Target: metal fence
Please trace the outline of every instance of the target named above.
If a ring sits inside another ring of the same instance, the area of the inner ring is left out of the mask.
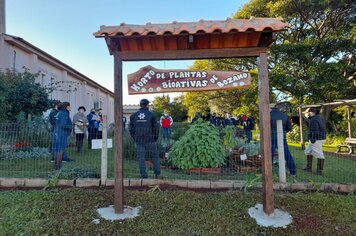
[[[124,178],[139,178],[143,177],[154,178],[157,173],[157,164],[160,170],[160,178],[167,179],[212,180],[242,180],[260,182],[262,160],[258,133],[254,132],[250,143],[246,138],[246,134],[239,127],[219,128],[203,123],[194,125],[186,123],[174,123],[169,134],[161,129],[156,137],[140,135],[142,140],[133,140],[127,127],[123,132],[124,155]],[[52,178],[54,176],[65,179],[88,178],[101,178],[101,149],[89,149],[87,135],[85,136],[82,150],[78,152],[75,135],[70,135],[63,162],[59,170],[55,170],[52,155],[53,148],[52,133],[45,125],[0,124],[0,177]],[[322,175],[316,173],[317,162],[314,157],[312,172],[304,170],[307,162],[306,156],[300,146],[288,143],[289,150],[294,162],[295,168],[291,174],[290,161],[286,163],[286,182],[339,183],[356,183],[356,154],[335,154],[335,148],[324,149],[325,157],[325,162]],[[108,178],[114,178],[114,155],[113,148],[107,148],[107,172]],[[273,163],[273,178],[274,182],[279,182],[279,169],[278,162]],[[138,152],[144,156],[147,176],[142,171],[142,165],[137,157]],[[108,139],[113,139],[113,130],[108,128]],[[154,160],[156,147],[159,160],[159,165]],[[278,160],[278,153],[277,148],[274,153],[274,160]]]

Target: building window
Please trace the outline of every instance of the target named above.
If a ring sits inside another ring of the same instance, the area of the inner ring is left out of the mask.
[[[41,73],[41,85],[43,88],[44,84],[45,76],[47,76],[43,73]]]
[[[97,101],[95,102],[94,103],[94,109],[102,109],[102,103],[103,105],[102,101]]]

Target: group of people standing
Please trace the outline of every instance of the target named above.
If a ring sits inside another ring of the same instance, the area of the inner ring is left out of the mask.
[[[252,130],[253,132],[255,126],[255,122],[253,118],[248,116],[244,114],[240,117],[235,118],[228,114],[226,118],[222,116],[217,116],[216,113],[212,113],[212,114],[209,119],[209,123],[214,126],[223,128],[230,125],[233,126],[237,127],[242,126],[243,131],[243,135],[245,138],[247,143],[249,143],[252,139]]]
[[[55,169],[59,169],[61,167],[61,163],[67,161],[71,160],[66,153],[66,148],[68,145],[68,140],[71,133],[74,132],[76,139],[76,152],[81,153],[83,149],[83,140],[88,132],[88,148],[91,149],[92,139],[101,139],[102,135],[102,125],[103,119],[100,113],[100,109],[91,109],[91,112],[85,116],[86,108],[83,106],[78,107],[77,112],[73,117],[73,122],[70,117],[71,106],[69,102],[58,102],[55,106],[51,111],[49,115],[49,121],[51,126],[52,144],[52,160],[55,164]]]

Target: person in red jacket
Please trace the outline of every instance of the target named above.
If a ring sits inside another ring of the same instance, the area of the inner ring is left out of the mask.
[[[167,148],[168,146],[171,134],[171,125],[173,124],[173,120],[171,116],[166,112],[165,112],[163,116],[161,116],[160,120],[160,124],[162,128],[162,142],[164,147]]]

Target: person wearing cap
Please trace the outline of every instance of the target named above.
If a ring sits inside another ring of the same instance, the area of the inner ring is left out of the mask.
[[[70,103],[68,102],[63,102],[62,105],[61,109],[56,116],[56,119],[54,132],[56,137],[55,138],[55,147],[56,151],[55,160],[55,168],[56,170],[60,169],[63,157],[63,155],[68,144],[68,138],[71,133],[72,129],[72,122],[69,116],[69,113],[71,109]]]
[[[153,113],[148,109],[149,103],[148,99],[142,99],[140,102],[140,109],[136,112],[130,116],[130,121],[129,128],[130,134],[134,140],[136,144],[137,158],[139,162],[139,166],[141,178],[147,178],[148,176],[146,171],[145,160],[145,155],[146,151],[150,153],[153,160],[153,167],[155,176],[157,179],[160,175],[160,162],[156,142],[158,138],[159,134],[159,127],[156,119]]]
[[[304,170],[312,173],[312,169],[313,155],[317,160],[317,169],[316,174],[321,175],[323,171],[325,157],[322,148],[322,146],[326,139],[326,124],[323,118],[319,114],[318,116],[316,108],[311,107],[304,112],[306,116],[309,120],[308,127],[308,140],[309,142],[304,152],[307,157],[307,166]]]
[[[87,129],[88,122],[87,118],[84,113],[85,113],[86,110],[84,106],[80,106],[77,110],[78,112],[74,115],[73,120],[74,128],[74,132],[76,137],[76,141],[77,153],[81,153],[82,151],[83,142]]]
[[[286,161],[289,171],[292,176],[296,175],[296,166],[294,162],[294,160],[290,152],[288,147],[286,133],[292,130],[292,125],[290,121],[290,118],[284,113],[279,110],[275,105],[276,104],[272,104],[270,105],[271,109],[270,114],[271,138],[271,145],[272,163],[273,161],[275,149],[277,148],[277,120],[281,120],[282,122],[283,135],[284,157]]]
[[[99,126],[100,118],[98,114],[99,113],[99,109],[92,108],[90,113],[87,115],[88,125],[88,149],[91,149],[92,145],[92,139],[97,139],[98,134],[98,130]]]

